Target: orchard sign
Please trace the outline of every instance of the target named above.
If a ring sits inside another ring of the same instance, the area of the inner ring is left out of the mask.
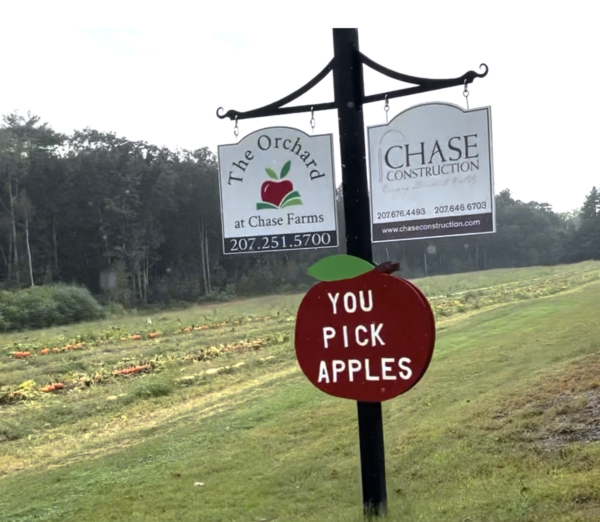
[[[332,134],[311,136],[300,130],[287,127],[272,127],[253,132],[236,144],[219,146],[219,172],[224,254],[232,254],[336,247],[338,243],[335,204],[335,189],[332,152]]]
[[[425,296],[410,282],[381,272],[370,263],[356,257],[345,255],[334,255],[321,260],[311,267],[308,273],[321,281],[306,294],[298,311],[295,333],[295,350],[300,367],[307,377],[317,388],[333,396],[367,402],[379,402],[391,399],[409,390],[421,379],[428,367],[433,353],[435,337],[435,325],[433,313]]]

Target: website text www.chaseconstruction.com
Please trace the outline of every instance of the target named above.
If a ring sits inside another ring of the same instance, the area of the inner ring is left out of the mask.
[[[381,230],[382,234],[398,233],[423,231],[440,230],[449,228],[470,227],[477,227],[481,224],[480,220],[468,220],[458,221],[459,220],[442,223],[434,223],[415,225],[404,225],[397,227],[382,228]]]
[[[458,216],[438,217],[405,221],[399,221],[384,223],[372,223],[372,238],[374,242],[383,241],[382,242],[406,239],[432,238],[437,237],[478,234],[495,232],[494,217],[492,212]]]

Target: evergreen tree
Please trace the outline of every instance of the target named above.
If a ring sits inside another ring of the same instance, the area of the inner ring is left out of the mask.
[[[584,219],[589,219],[598,217],[600,214],[600,193],[594,185],[589,195],[586,198],[581,210],[581,217]]]

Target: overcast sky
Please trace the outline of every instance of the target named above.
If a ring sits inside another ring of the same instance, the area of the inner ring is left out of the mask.
[[[600,136],[599,68],[600,34],[597,27],[597,3],[590,1],[548,2],[536,1],[469,2],[455,1],[312,1],[294,2],[240,1],[162,2],[160,9],[147,2],[12,2],[0,1],[0,114],[32,111],[56,130],[67,133],[88,127],[155,144],[192,149],[206,146],[216,152],[217,145],[235,142],[232,122],[215,117],[217,107],[245,111],[270,103],[296,90],[321,70],[332,57],[332,27],[358,27],[361,51],[380,64],[407,74],[432,78],[457,77],[485,62],[491,72],[470,85],[469,107],[491,106],[492,116],[495,181],[496,192],[509,187],[517,199],[547,202],[560,212],[579,207],[593,185],[600,186],[600,166],[596,158]],[[392,100],[390,117],[413,105],[431,100],[465,105],[461,87]],[[240,137],[262,127],[279,125],[297,127],[310,133],[309,114],[239,121]],[[365,76],[367,94],[399,88],[405,85],[366,69]],[[332,76],[294,104],[333,101]],[[334,111],[316,113],[316,133],[333,133],[337,142],[337,119]],[[385,123],[382,101],[365,107],[365,125]]]

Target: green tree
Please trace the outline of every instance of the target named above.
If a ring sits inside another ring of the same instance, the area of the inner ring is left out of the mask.
[[[3,117],[3,123],[0,127],[0,181],[2,185],[0,193],[0,210],[3,214],[1,224],[8,243],[8,254],[5,258],[8,282],[20,287],[21,281],[20,272],[22,262],[20,252],[24,241],[27,252],[28,268],[31,284],[33,284],[33,261],[31,253],[30,222],[36,205],[26,195],[25,190],[32,173],[51,160],[64,140],[64,136],[53,131],[47,123],[40,124],[40,118],[29,113],[26,117],[13,113]]]
[[[589,259],[600,259],[600,194],[596,187],[593,187],[590,193],[586,197],[579,213],[574,232],[566,242],[567,246],[565,249],[565,259],[569,261],[579,261]]]
[[[581,212],[581,217],[584,219],[591,219],[600,216],[600,193],[594,185],[589,195],[586,198],[582,207]]]

